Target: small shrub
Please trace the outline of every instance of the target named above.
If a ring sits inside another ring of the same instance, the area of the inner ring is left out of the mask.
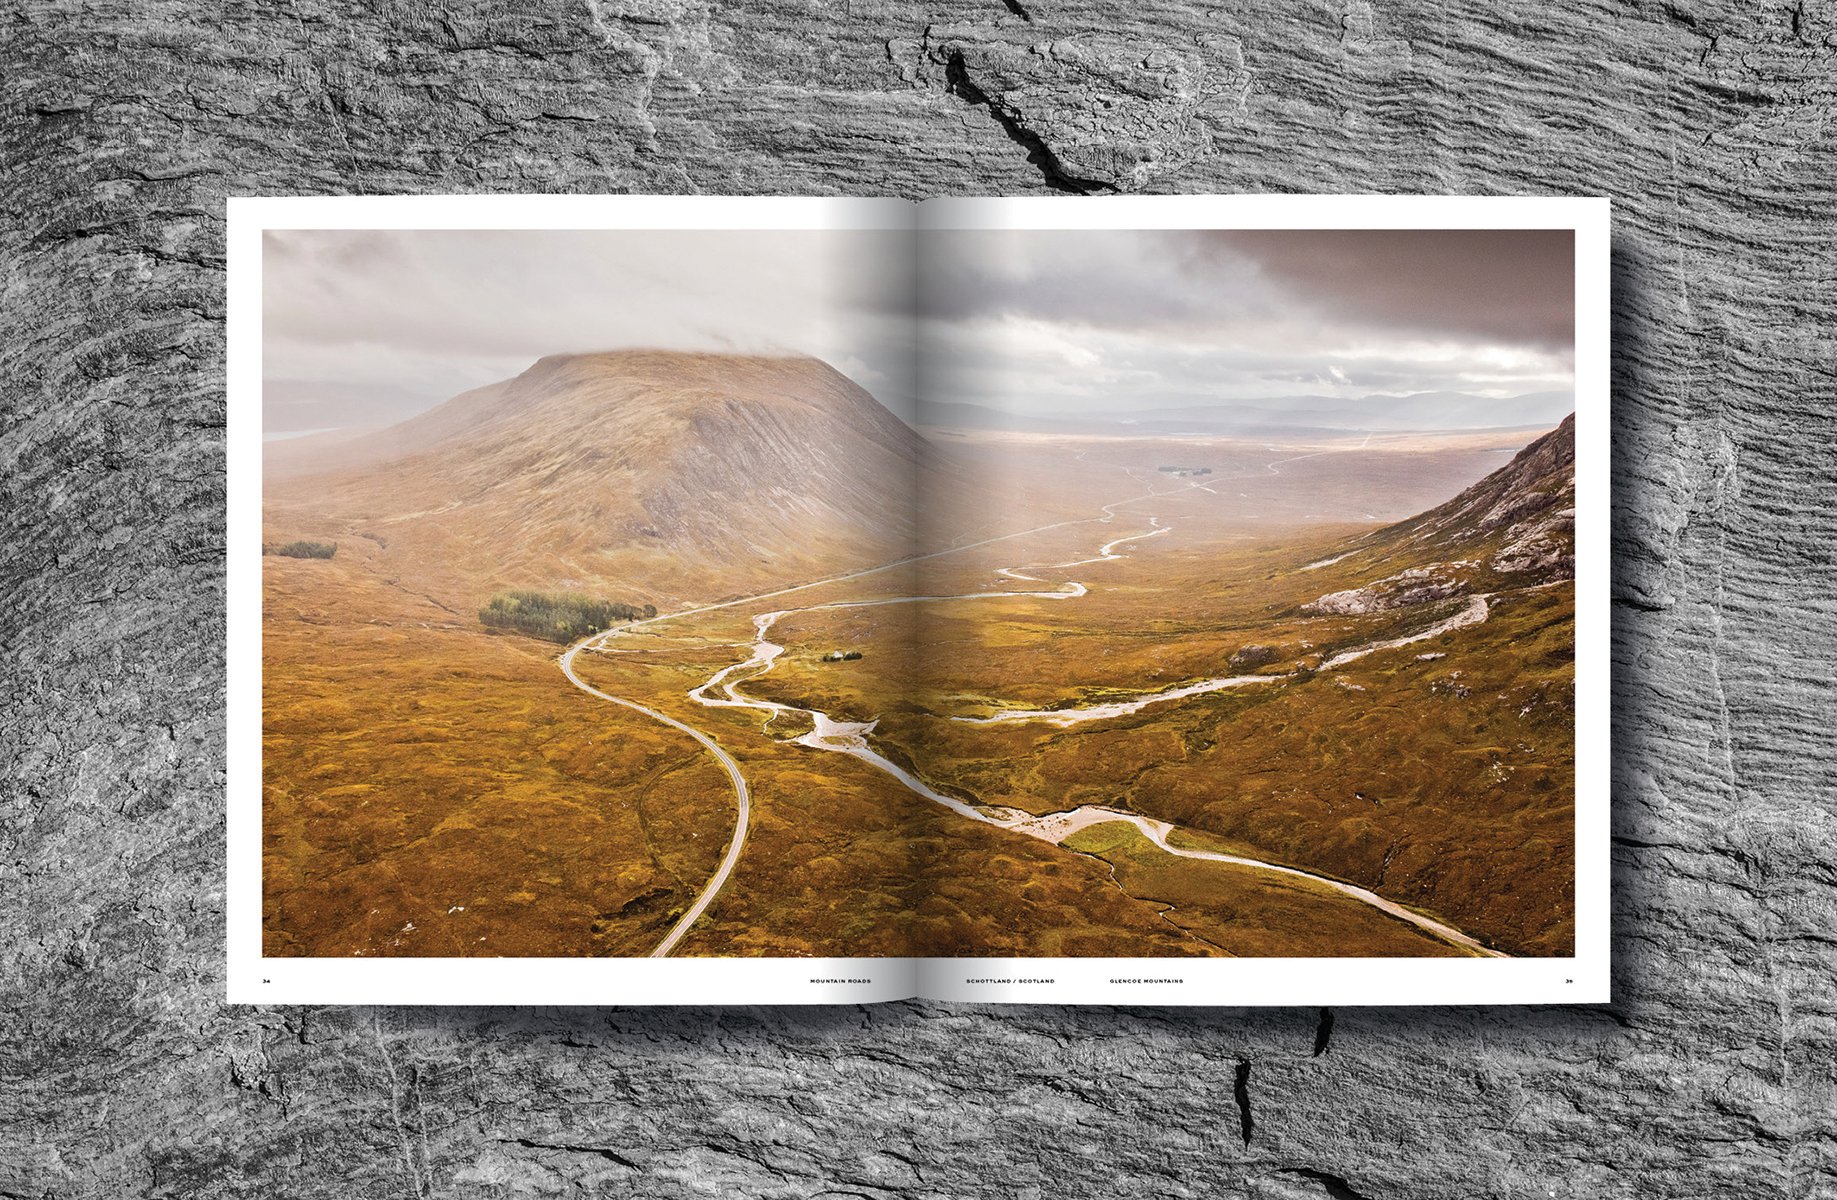
[[[1277,660],[1279,653],[1274,647],[1252,644],[1243,646],[1230,656],[1229,663],[1232,668],[1253,670],[1267,665]]]
[[[331,559],[337,551],[337,543],[326,543],[307,541],[296,541],[278,545],[263,545],[263,554],[297,558]]]

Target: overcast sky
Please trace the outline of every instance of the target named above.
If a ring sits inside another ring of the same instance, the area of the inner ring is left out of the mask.
[[[1324,396],[1351,403],[1372,394],[1448,390],[1498,398],[1573,387],[1571,235],[1567,231],[967,232],[927,234],[914,290],[908,246],[897,234],[867,232],[270,232],[264,257],[266,422],[272,432],[398,419],[464,390],[518,373],[543,354],[644,346],[812,353],[829,361],[904,415],[911,415],[914,338],[926,349],[923,385],[931,399],[982,404],[1025,413],[1082,413]],[[919,322],[905,317],[916,294]]]
[[[1352,401],[1374,394],[1449,390],[1494,398],[1573,387],[1573,249],[1568,231],[1348,231],[1252,232],[972,232],[957,234],[951,253],[927,260],[924,286],[927,392],[1024,411],[1085,411],[1263,401],[1302,394]]]
[[[268,431],[301,430],[398,419],[463,391],[517,374],[543,355],[639,347],[812,354],[824,359],[898,410],[911,402],[910,244],[904,235],[870,231],[408,231],[269,231],[263,245],[265,422]]]

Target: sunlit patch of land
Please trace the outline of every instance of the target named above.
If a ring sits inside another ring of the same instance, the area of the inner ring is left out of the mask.
[[[1456,956],[1458,951],[1446,943],[1365,906],[1346,902],[1321,884],[1224,865],[1168,857],[1128,825],[1113,823],[1082,830],[1065,844],[1071,849],[1097,858],[1111,868],[1117,888],[1164,907],[1163,918],[1219,952],[1244,957],[1313,955],[1372,957],[1408,956],[1425,957]]]
[[[583,584],[592,594],[657,604],[665,614],[925,554],[923,561],[715,610],[641,624],[577,656],[582,680],[705,731],[735,760],[752,788],[752,823],[735,872],[675,952],[711,955],[1435,955],[1461,950],[1314,881],[1167,855],[1120,822],[1087,827],[1061,845],[962,818],[859,760],[796,743],[813,728],[808,715],[700,705],[690,693],[751,653],[759,614],[787,610],[770,635],[786,650],[744,694],[865,723],[879,752],[953,797],[1036,814],[1095,804],[1174,823],[1189,842],[1371,888],[1517,955],[1567,953],[1573,934],[1572,588],[1503,594],[1484,623],[1323,671],[1333,654],[1418,630],[1461,601],[1341,617],[1301,611],[1312,599],[1415,564],[1406,551],[1319,564],[1364,534],[1444,500],[1511,457],[1529,434],[1337,436],[1281,445],[1214,439],[1114,439],[972,434],[947,438],[951,479],[911,528],[813,530],[790,560],[680,559],[640,541],[605,552],[567,538],[506,562],[479,542],[465,504],[445,504],[420,480],[406,516],[382,511],[383,492],[350,480],[324,505],[299,488],[271,507],[268,538],[337,540],[332,560],[264,560],[264,923],[268,953],[321,955],[632,955],[649,953],[698,894],[734,832],[732,790],[721,767],[684,734],[568,685],[547,642],[482,626],[477,609],[499,590]],[[1237,671],[1270,679],[1087,724],[967,724],[955,718],[1123,699]],[[1060,595],[942,599],[1003,590]]]
[[[977,801],[1045,813],[1088,804],[1118,807],[1223,836],[1255,856],[1345,879],[1431,911],[1515,954],[1567,954],[1573,938],[1573,585],[1566,583],[1496,596],[1486,622],[1319,670],[1344,651],[1409,636],[1469,602],[1459,598],[1402,610],[1340,617],[1302,614],[1305,602],[1372,577],[1355,556],[1322,567],[1320,556],[1371,526],[1336,524],[1269,530],[1185,489],[1124,508],[1109,525],[1147,529],[1150,515],[1174,524],[1175,536],[1126,545],[1127,561],[1048,566],[1111,529],[1056,531],[1039,539],[1024,570],[1045,588],[1075,575],[1089,594],[1066,604],[1025,598],[925,604],[916,615],[861,608],[801,613],[775,627],[789,652],[755,693],[858,720],[877,718],[877,743],[919,773]],[[1189,698],[1120,718],[1060,729],[1044,723],[968,726],[953,718],[1011,708],[1090,705],[1238,672],[1271,681]],[[986,582],[989,562],[955,562],[928,574],[923,592],[938,594]],[[1435,556],[1428,550],[1392,552],[1384,570],[1405,570]],[[817,649],[860,648],[860,663],[823,663]],[[1167,861],[1160,872],[1225,875],[1219,869]],[[1330,931],[1316,953],[1342,953]],[[1308,937],[1283,942],[1296,954]]]
[[[267,953],[323,955],[596,955],[642,953],[711,869],[727,836],[727,816],[702,800],[721,787],[721,772],[693,747],[554,684],[553,656],[528,638],[491,637],[370,577],[358,555],[328,563],[284,563],[265,572],[269,616],[264,625],[264,928]]]

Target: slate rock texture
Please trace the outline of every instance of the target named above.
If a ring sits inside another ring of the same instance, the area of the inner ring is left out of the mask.
[[[1837,11],[1828,0],[1599,0],[1472,8],[1402,0],[1101,4],[1091,1],[562,0],[284,4],[16,0],[0,14],[0,496],[0,662],[0,1197],[698,1196],[1805,1197],[1837,1195],[1837,911],[1832,474],[1837,433]],[[223,787],[223,198],[230,194],[499,191],[934,194],[1115,190],[1610,194],[1615,200],[1615,1003],[1540,1010],[969,1010],[927,1005],[804,1011],[230,1009],[221,1003]]]

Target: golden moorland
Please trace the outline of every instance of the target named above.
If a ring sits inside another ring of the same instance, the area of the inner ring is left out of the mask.
[[[264,936],[269,955],[641,955],[661,947],[684,955],[1562,955],[1573,951],[1573,442],[1569,430],[1229,439],[1056,436],[909,428],[827,366],[810,359],[627,352],[553,359],[387,431],[273,443],[265,497],[265,543],[337,546],[331,557],[264,556]],[[561,620],[574,596],[623,606],[603,638]],[[721,874],[736,828],[736,790],[724,759],[745,779],[749,805],[739,854]],[[534,617],[492,628],[480,616],[491,604]]]

